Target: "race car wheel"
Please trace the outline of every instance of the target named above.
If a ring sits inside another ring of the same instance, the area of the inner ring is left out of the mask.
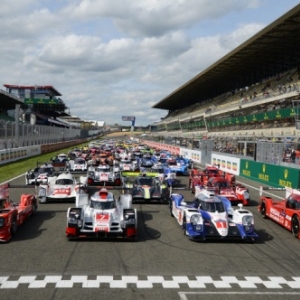
[[[299,229],[300,225],[300,224],[298,216],[297,217],[296,215],[292,217],[291,228],[292,226],[292,233],[295,238],[298,238],[299,237],[300,227]]]
[[[182,228],[183,230],[183,234],[186,235],[186,218],[184,215],[183,220]]]
[[[266,218],[266,207],[265,202],[263,202],[261,203],[260,212],[263,218]]]
[[[36,212],[38,207],[36,198],[33,200],[32,207],[33,205],[32,210],[32,214],[33,216]]]
[[[173,204],[171,198],[169,201],[169,208],[171,217],[175,217],[174,216],[172,212],[172,210]]]
[[[17,230],[18,226],[16,217],[14,217],[12,221],[11,228],[10,227],[11,235],[15,235],[17,232]]]

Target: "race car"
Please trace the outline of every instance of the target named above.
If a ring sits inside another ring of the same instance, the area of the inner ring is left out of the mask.
[[[175,187],[179,186],[179,181],[176,176],[176,172],[172,172],[172,171],[167,164],[164,164],[158,163],[151,168],[150,171],[155,173],[155,172],[159,174],[159,177],[161,181],[165,181],[169,187]]]
[[[146,167],[150,168],[152,167],[154,163],[152,159],[152,156],[150,155],[144,155],[140,160],[140,166],[142,167]]]
[[[18,227],[22,224],[31,216],[35,213],[38,207],[36,197],[32,194],[22,194],[20,197],[20,203],[14,204],[9,198],[9,184],[0,185],[0,242],[8,242],[17,231]]]
[[[39,163],[37,163],[37,167],[33,169],[29,169],[25,174],[25,183],[26,185],[30,185],[38,183],[45,180],[49,177],[55,176],[56,172],[52,164],[50,164],[46,163],[39,166]]]
[[[138,225],[137,216],[137,210],[132,207],[132,196],[129,194],[122,194],[117,200],[113,193],[105,188],[98,189],[94,188],[93,189],[89,188],[88,190],[76,193],[76,207],[70,207],[67,212],[67,219],[66,236],[70,239],[92,237],[121,237],[132,240],[136,240],[138,232],[137,229]]]
[[[51,158],[50,163],[55,167],[65,167],[66,163],[67,162],[69,158],[68,158],[67,154],[63,153],[61,153]]]
[[[132,196],[134,202],[138,200],[146,201],[157,200],[160,202],[167,202],[170,194],[169,188],[166,182],[160,180],[158,173],[149,172],[145,172],[137,175],[137,172],[122,172],[122,180],[124,188],[132,188],[131,192]]]
[[[81,176],[80,178],[80,182],[89,186],[101,186],[105,183],[107,185],[109,185],[120,186],[121,184],[120,172],[114,172],[114,168],[111,168],[109,165],[105,164],[101,164],[98,166],[90,166],[88,167],[87,176]]]
[[[82,150],[83,149],[76,148],[74,149],[69,151],[68,154],[69,159],[74,160],[76,159],[74,158],[77,158],[81,156]]]
[[[171,172],[175,172],[176,174],[181,175],[188,176],[189,174],[188,170],[188,166],[183,162],[177,162],[175,158],[169,158],[168,160],[167,158],[167,162],[169,166],[169,167],[171,170]]]
[[[287,188],[260,187],[260,203],[258,207],[258,210],[261,214],[263,218],[268,218],[274,221],[282,226],[288,230],[291,231],[294,237],[300,239],[300,191],[298,190],[286,187]],[[274,191],[277,190],[286,192],[285,198],[280,201],[276,201],[272,198],[268,196],[263,195],[263,191],[270,190]]]
[[[45,203],[51,201],[75,201],[76,194],[77,182],[75,178],[73,177],[71,173],[67,172],[63,172],[57,176],[50,178],[40,183],[38,187],[38,191],[37,191],[39,203]]]
[[[204,241],[207,239],[240,239],[249,242],[254,242],[256,237],[258,237],[254,230],[254,221],[253,214],[248,210],[244,209],[242,204],[238,204],[239,208],[234,210],[231,205],[230,201],[226,198],[209,191],[196,187],[195,198],[193,202],[188,204],[184,200],[184,196],[181,194],[172,193],[171,195],[169,204],[171,216],[175,217],[180,226],[182,227],[184,235],[186,235],[191,239],[200,241]]]
[[[184,164],[185,165],[189,168],[192,168],[193,165],[193,161],[192,160],[187,158],[183,156],[177,156],[176,158],[176,162],[180,164],[180,165]]]
[[[137,161],[128,159],[121,159],[119,163],[120,171],[134,171],[139,170],[139,164],[138,166]]]
[[[219,194],[224,197],[231,201],[232,204],[241,203],[244,205],[249,205],[250,203],[250,195],[249,190],[245,187],[241,185],[236,185],[232,187],[227,179],[223,177],[213,177],[209,178],[206,185],[206,189],[213,191],[217,194]]]
[[[66,165],[66,169],[70,171],[72,173],[79,173],[86,172],[88,167],[87,166],[87,162],[84,158],[80,157],[78,157],[73,160],[69,160]]]

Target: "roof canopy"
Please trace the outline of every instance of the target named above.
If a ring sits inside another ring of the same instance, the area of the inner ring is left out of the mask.
[[[222,58],[169,95],[153,106],[153,108],[172,110],[178,110],[194,104],[203,102],[225,93],[248,86],[262,81],[262,80],[291,69],[300,66],[300,4],[291,10]]]

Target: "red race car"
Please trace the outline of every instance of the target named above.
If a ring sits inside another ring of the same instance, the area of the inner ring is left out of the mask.
[[[225,197],[233,203],[241,203],[244,205],[249,205],[250,203],[250,197],[249,190],[243,186],[239,184],[234,186],[231,186],[231,181],[223,177],[212,177],[210,178],[209,178],[206,185],[206,189],[213,191],[216,194],[218,194]]]
[[[8,242],[17,231],[18,226],[22,224],[28,217],[34,214],[37,208],[37,201],[35,196],[31,194],[22,194],[20,198],[20,202],[17,204],[12,203],[9,199],[9,184],[4,184],[0,186],[0,242]]]
[[[258,210],[264,218],[269,218],[282,226],[292,232],[294,237],[300,239],[300,191],[295,189],[287,188],[276,188],[260,187],[260,203],[258,207]],[[273,200],[273,198],[267,196],[263,196],[263,190],[286,190],[286,195],[284,200],[278,201]]]

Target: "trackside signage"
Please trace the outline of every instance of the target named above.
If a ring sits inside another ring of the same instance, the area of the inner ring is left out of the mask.
[[[258,162],[241,159],[240,164],[240,176],[254,180],[266,185],[278,187],[290,187],[295,189],[299,189],[299,181],[300,175],[299,177],[300,170],[292,168],[288,168],[283,166],[274,165]]]
[[[182,148],[180,148],[180,155],[192,160],[193,161],[197,163],[201,163],[201,152],[198,150],[194,150]]]
[[[238,158],[216,154],[212,154],[211,162],[213,166],[214,165],[218,166],[219,169],[223,171],[231,174],[240,175],[240,159]]]
[[[24,158],[28,158],[33,156],[41,154],[41,146],[37,145],[36,146],[32,146],[15,148],[10,149],[0,150],[0,164],[3,164],[19,160]]]

